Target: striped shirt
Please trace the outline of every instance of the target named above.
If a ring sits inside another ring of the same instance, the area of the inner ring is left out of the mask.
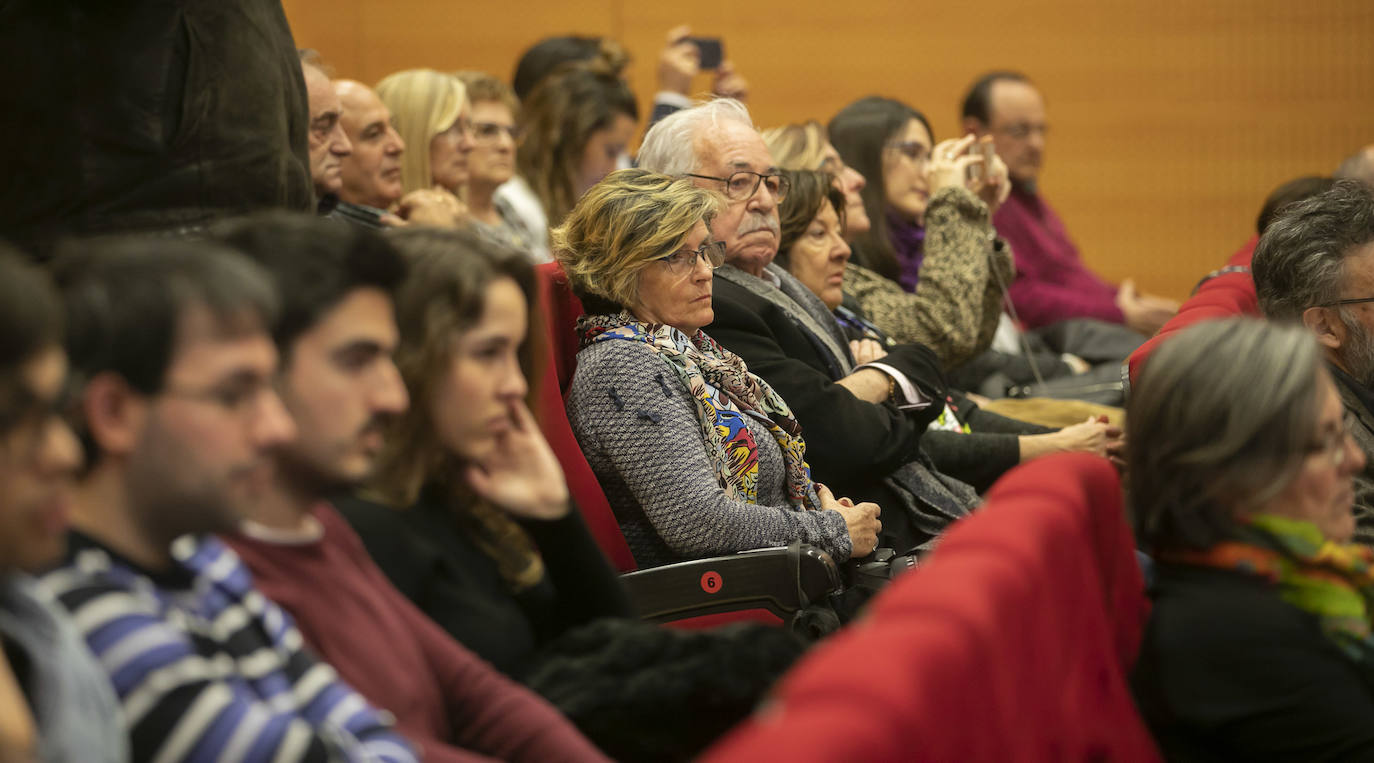
[[[249,572],[234,553],[213,537],[186,537],[178,540],[178,559],[167,572],[154,574],[143,570],[86,535],[73,533],[66,563],[44,576],[43,582],[64,605],[112,681],[129,728],[132,759],[143,761],[415,761],[410,744],[392,728],[391,717],[373,707],[304,648],[302,638],[288,615],[254,588]]]

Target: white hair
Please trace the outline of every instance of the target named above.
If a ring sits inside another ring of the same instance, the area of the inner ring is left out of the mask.
[[[645,135],[637,159],[638,167],[670,176],[681,176],[699,169],[695,140],[699,130],[707,126],[717,127],[724,121],[733,121],[754,128],[754,124],[745,105],[734,98],[717,98],[677,111],[655,123]]]

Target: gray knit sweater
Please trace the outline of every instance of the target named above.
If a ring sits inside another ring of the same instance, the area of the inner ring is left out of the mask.
[[[784,545],[796,539],[819,546],[840,562],[850,557],[851,545],[843,517],[836,511],[809,511],[789,508],[785,496],[784,460],[775,440],[763,425],[746,416],[747,424],[758,445],[759,469],[757,504],[729,498],[714,475],[691,395],[671,368],[649,348],[637,342],[616,340],[594,343],[577,354],[577,367],[566,403],[571,426],[614,511],[637,564],[642,568],[757,548]]]

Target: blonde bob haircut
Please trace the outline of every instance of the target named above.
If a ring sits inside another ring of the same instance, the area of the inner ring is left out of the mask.
[[[825,129],[818,121],[811,120],[804,123],[787,125],[764,130],[761,135],[774,161],[780,169],[791,170],[821,170],[824,162],[824,150],[829,138]]]
[[[641,272],[660,259],[677,251],[697,223],[709,224],[725,201],[719,193],[696,187],[685,179],[678,179],[638,168],[616,170],[586,192],[562,224],[551,232],[552,247],[576,295],[585,301],[605,300],[621,308],[630,308],[638,303],[638,286]]]
[[[430,145],[434,137],[448,130],[467,108],[466,89],[457,77],[430,69],[413,69],[390,74],[375,86],[376,93],[391,112],[397,131],[406,144],[401,163],[404,193],[433,187],[430,157]],[[463,189],[448,189],[456,193]]]

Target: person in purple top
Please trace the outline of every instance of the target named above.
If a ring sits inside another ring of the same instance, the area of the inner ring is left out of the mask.
[[[1038,192],[1037,181],[1042,166],[1048,129],[1043,98],[1033,84],[1022,73],[992,72],[979,78],[970,89],[961,107],[964,130],[979,137],[991,134],[997,154],[1006,162],[1012,182],[1012,193],[992,218],[998,233],[1012,246],[1018,274],[1009,291],[1020,320],[1030,329],[1072,318],[1091,318],[1123,324],[1146,335],[1152,334],[1177,311],[1178,304],[1172,300],[1138,292],[1130,278],[1115,287],[1087,268],[1058,215]]]

